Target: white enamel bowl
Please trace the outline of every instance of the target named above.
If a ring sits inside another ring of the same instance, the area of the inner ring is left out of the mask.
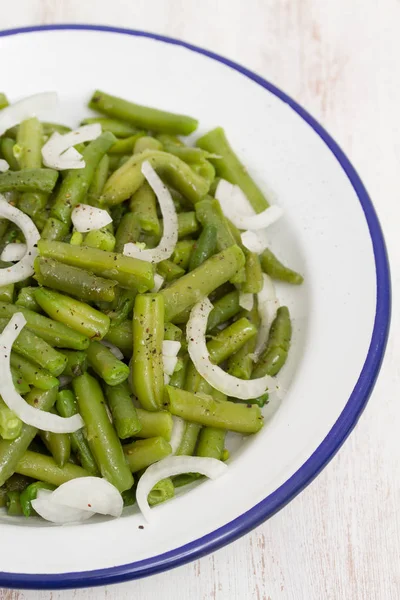
[[[294,333],[290,358],[280,378],[284,393],[281,401],[273,401],[266,411],[266,423],[261,433],[246,440],[231,436],[232,453],[227,474],[215,482],[207,481],[180,493],[178,498],[154,509],[154,522],[148,526],[134,508],[118,520],[97,518],[78,526],[56,527],[35,519],[1,517],[0,586],[44,588],[76,587],[110,583],[148,575],[179,565],[210,552],[251,530],[286,504],[314,478],[336,452],[358,420],[374,384],[384,352],[390,317],[390,286],[388,265],[382,233],[372,205],[358,175],[337,145],[313,118],[282,92],[249,71],[207,51],[173,40],[139,32],[87,26],[50,26],[0,33],[0,54],[12,57],[11,67],[2,74],[2,89],[13,99],[46,90],[57,90],[62,102],[62,122],[75,126],[86,110],[84,106],[91,92],[97,88],[152,106],[199,117],[201,133],[217,125],[223,125],[232,144],[258,183],[285,209],[285,218],[271,228],[271,248],[286,262],[304,274],[306,283],[302,287],[278,286],[280,301],[289,305],[293,317]]]

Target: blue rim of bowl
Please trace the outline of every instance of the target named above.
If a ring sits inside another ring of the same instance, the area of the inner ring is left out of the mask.
[[[385,351],[389,330],[391,310],[391,292],[389,264],[384,240],[380,224],[369,196],[355,169],[337,144],[319,123],[298,104],[278,88],[244,67],[215,53],[177,39],[142,31],[98,25],[74,24],[61,24],[19,28],[0,31],[0,37],[42,31],[66,30],[97,31],[144,37],[182,47],[217,61],[235,70],[258,84],[288,104],[303,120],[307,122],[331,150],[345,172],[357,195],[365,215],[374,251],[377,286],[377,301],[373,331],[366,359],[352,393],[344,409],[324,440],[305,463],[283,484],[275,491],[248,511],[222,527],[201,538],[168,552],[148,559],[110,568],[89,571],[54,574],[24,574],[0,572],[0,586],[24,589],[61,589],[111,584],[144,577],[177,567],[214,551],[244,535],[273,515],[287,504],[313,480],[338,451],[356,424],[367,403],[377,378]]]

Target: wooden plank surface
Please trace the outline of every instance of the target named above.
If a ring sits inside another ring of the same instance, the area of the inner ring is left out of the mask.
[[[221,53],[253,69],[292,95],[326,126],[353,161],[371,194],[384,227],[391,259],[395,303],[400,282],[399,193],[400,123],[399,119],[400,81],[400,2],[394,0],[131,0],[2,0],[0,4],[0,28],[55,22],[90,22],[144,29],[178,37]],[[344,447],[314,483],[275,517],[250,534],[214,554],[178,569],[143,580],[104,588],[59,592],[35,592],[0,590],[0,600],[117,600],[162,598],[168,600],[398,600],[400,596],[400,480],[399,317],[395,307],[393,312],[392,333],[384,366],[372,398],[356,429]],[[3,63],[3,70],[13,66]]]

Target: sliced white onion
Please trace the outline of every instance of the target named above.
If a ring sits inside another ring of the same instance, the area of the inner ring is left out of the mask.
[[[158,292],[161,288],[164,282],[164,278],[160,275],[156,273],[154,276],[154,286],[151,292],[154,293]]]
[[[252,310],[254,303],[254,297],[252,293],[247,293],[241,292],[239,295],[239,306],[248,311]]]
[[[259,254],[268,247],[268,241],[266,233],[266,228],[280,218],[284,211],[279,207],[274,205],[260,213],[256,213],[244,193],[239,186],[231,184],[225,180],[221,179],[216,190],[215,196],[219,201],[224,214],[240,229],[247,230],[241,236],[243,245],[252,252]]]
[[[241,239],[242,243],[249,251],[254,253],[259,254],[265,250],[268,246],[267,241],[264,236],[261,235],[262,232],[256,232],[247,230],[241,234]]]
[[[21,260],[25,255],[27,251],[27,246],[23,243],[8,243],[5,247],[1,254],[0,259],[5,262],[16,262]]]
[[[160,481],[168,477],[174,476],[185,473],[199,473],[208,477],[213,480],[223,475],[228,468],[226,464],[214,458],[209,458],[185,456],[171,456],[151,465],[140,478],[136,492],[137,505],[148,523],[151,519],[151,510],[148,503],[148,495],[155,485]]]
[[[10,320],[0,335],[0,348],[1,352],[0,369],[0,395],[10,410],[14,412],[24,423],[45,431],[49,431],[55,433],[71,433],[76,431],[84,426],[84,422],[79,414],[66,418],[35,408],[27,403],[15,389],[10,368],[10,357],[12,346],[22,329],[26,323],[26,319],[22,313],[15,313]]]
[[[147,262],[157,263],[170,257],[173,252],[178,239],[178,220],[175,206],[170,193],[149,162],[145,161],[142,165],[141,170],[146,179],[156,195],[159,203],[163,220],[163,234],[158,246],[152,249],[140,249],[133,243],[125,244],[123,253],[128,256],[135,257]]]
[[[173,340],[164,340],[162,343],[162,352],[163,356],[172,357],[176,357],[181,347],[181,342]]]
[[[174,373],[176,366],[178,362],[178,357],[176,356],[167,356],[163,355],[163,367],[164,373],[169,376],[170,376]]]
[[[169,340],[164,340],[162,344],[163,367],[164,371],[164,381],[167,385],[175,369],[178,362],[178,358],[177,355],[181,347],[181,343],[179,341]]]
[[[164,385],[168,385],[170,381],[171,377],[171,376],[164,372]]]
[[[253,356],[253,360],[256,361],[263,350],[267,342],[271,325],[275,318],[279,303],[276,296],[275,287],[269,275],[263,274],[263,288],[257,295],[258,307],[258,311],[261,321],[258,333],[256,345]]]
[[[275,204],[271,206],[259,213],[256,212],[239,186],[231,184],[225,180],[220,180],[215,192],[215,196],[218,200],[224,213],[232,222],[237,228],[255,231],[264,229],[278,220],[283,214],[283,209]]]
[[[185,421],[181,418],[176,416],[172,416],[173,421],[173,425],[171,434],[170,445],[172,449],[172,454],[175,455],[180,445],[183,435],[185,428]]]
[[[206,297],[204,300],[196,304],[191,311],[187,326],[188,353],[198,373],[213,387],[219,391],[229,396],[245,400],[255,398],[263,394],[267,389],[274,390],[276,387],[276,381],[267,375],[263,377],[251,380],[242,380],[227,373],[219,367],[211,362],[207,348],[205,336],[209,314],[213,308],[212,303]]]
[[[81,510],[64,506],[54,502],[53,498],[53,494],[50,490],[38,489],[37,498],[31,502],[33,508],[41,517],[48,521],[59,524],[76,523],[87,520],[93,516],[93,513],[86,510]]]
[[[7,161],[3,159],[0,159],[0,172],[7,172],[5,171],[9,170],[9,165]]]
[[[95,513],[117,517],[121,515],[123,507],[123,499],[118,489],[106,480],[99,477],[83,477],[71,480],[58,487],[52,494],[52,501],[56,504],[73,509],[83,510],[91,513]]]
[[[116,346],[110,342],[106,340],[101,340],[100,343],[109,349],[115,357],[119,360],[123,360],[124,356],[120,349]]]
[[[0,193],[0,217],[10,220],[20,228],[25,238],[27,251],[21,260],[14,265],[0,269],[0,284],[1,286],[21,281],[32,275],[34,272],[33,264],[37,254],[37,243],[40,238],[39,232],[32,220],[24,213],[7,202],[5,198]]]
[[[240,229],[248,229],[254,231],[262,230],[268,227],[274,223],[281,218],[283,214],[283,210],[280,206],[276,205],[272,205],[265,210],[252,216],[237,215],[233,221],[236,226]]]
[[[8,129],[17,125],[22,121],[35,116],[46,116],[46,112],[57,108],[58,104],[58,98],[56,92],[44,92],[27,97],[1,110],[0,115],[0,136]]]
[[[103,228],[113,221],[110,215],[106,210],[85,204],[79,204],[72,210],[71,218],[73,225],[78,232],[82,233]]]
[[[73,147],[78,144],[96,139],[102,133],[101,125],[97,123],[83,126],[66,134],[62,135],[55,131],[42,148],[42,156],[44,165],[51,168],[60,170],[69,169],[80,169],[86,166],[81,154]]]

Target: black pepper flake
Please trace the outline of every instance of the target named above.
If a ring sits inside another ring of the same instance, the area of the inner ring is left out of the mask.
[[[138,528],[139,529],[144,529],[144,526],[143,525],[139,525]]]

